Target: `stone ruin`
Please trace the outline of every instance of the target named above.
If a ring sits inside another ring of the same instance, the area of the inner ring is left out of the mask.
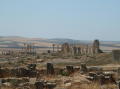
[[[70,74],[74,73],[74,67],[72,66],[66,66],[66,67],[68,74]]]
[[[47,63],[47,74],[49,75],[53,75],[54,73],[54,68],[52,63]]]
[[[70,45],[68,43],[64,43],[61,48],[61,50],[64,55],[68,55],[70,52]]]
[[[120,50],[112,50],[112,52],[113,60],[120,61]]]
[[[35,84],[36,89],[54,89],[56,87],[56,83],[52,83],[51,81],[51,83],[46,81],[36,81]]]
[[[36,70],[36,64],[29,64],[28,67],[28,69],[32,70]]]
[[[102,53],[102,51],[100,49],[100,44],[99,40],[94,40],[93,45],[93,53]]]
[[[101,85],[109,83],[114,83],[115,85],[116,81],[114,77],[114,73],[112,72],[89,72],[87,79],[91,80],[92,81],[96,81],[94,82],[98,81]]]
[[[28,68],[18,68],[14,70],[18,71],[14,73],[18,75],[17,76],[21,77],[19,76],[24,77],[28,76],[31,77],[35,77],[37,75],[36,64],[30,64],[26,67]]]
[[[74,45],[66,43],[63,44],[61,48],[61,53],[64,55],[93,55],[98,53],[102,53],[102,51],[99,46],[100,46],[100,44],[99,40],[96,40],[94,41],[92,46],[90,45],[78,45],[80,44]]]
[[[83,73],[85,73],[89,70],[88,69],[85,63],[81,63],[80,71]]]
[[[115,83],[116,85],[116,81],[114,77],[114,73],[112,72],[105,72],[99,68],[97,67],[87,67],[85,63],[81,63],[80,67],[76,67],[71,65],[67,65],[65,68],[61,68],[61,70],[59,70],[59,74],[57,75],[63,75],[61,74],[61,71],[67,72],[68,74],[69,75],[64,75],[62,76],[73,76],[69,74],[72,74],[75,72],[76,68],[78,72],[79,73],[84,72],[81,74],[84,74],[88,80],[92,81],[93,82],[97,82],[101,84],[102,85],[110,83]],[[57,83],[55,81],[42,79],[42,78],[41,76],[40,80],[38,80],[36,79],[33,85],[35,88],[36,89],[54,89],[57,85]],[[29,73],[29,75],[27,74],[27,76],[21,76],[20,76],[20,78],[22,78],[23,79],[16,78],[14,78],[15,76],[10,76],[13,77],[13,80],[12,78],[10,79],[4,79],[3,77],[2,82],[3,83],[14,81],[18,81],[18,84],[20,84],[23,82],[24,83],[29,83],[30,80],[29,79],[30,77],[28,76],[30,75],[34,75],[35,74]],[[35,70],[38,72],[40,70],[37,70],[36,69],[36,65],[34,64],[29,64],[26,70],[25,69],[23,69],[17,68],[20,70],[16,70],[18,71],[18,73],[15,71],[16,72],[12,72],[10,73],[15,73],[20,74],[19,75],[23,74],[23,75],[27,72],[24,71],[28,70],[32,71],[36,71]],[[47,75],[51,75],[55,76],[56,73],[54,72],[56,72],[53,64],[51,63],[47,63],[46,70],[45,68],[46,74]],[[41,72],[43,71],[39,72],[41,74],[44,72]],[[35,76],[34,76],[34,78],[38,78]],[[17,75],[16,77],[19,77],[19,76]],[[2,71],[0,72],[1,74],[2,72]],[[43,76],[45,76],[44,74]],[[27,79],[25,79],[26,77]],[[26,87],[25,89],[27,89]]]
[[[9,69],[10,68],[3,68],[5,69],[1,68],[0,69],[0,78],[8,77],[12,76],[10,77],[35,77],[37,75],[36,64],[30,64],[26,67],[28,68],[21,67]]]

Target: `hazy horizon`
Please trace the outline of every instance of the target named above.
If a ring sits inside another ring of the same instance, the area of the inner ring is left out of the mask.
[[[0,36],[17,36],[35,38],[66,38],[80,40],[91,40],[98,39],[108,41],[120,41],[120,34],[119,36],[120,30],[120,4],[119,6],[120,1],[118,0],[90,0],[58,0],[43,0],[45,1],[37,0],[1,0],[0,3]]]

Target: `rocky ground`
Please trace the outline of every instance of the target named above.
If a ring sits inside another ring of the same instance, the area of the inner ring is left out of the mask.
[[[1,58],[5,58],[8,59],[8,57],[10,61],[1,61],[0,63],[3,69],[4,68],[12,68],[21,67],[25,67],[29,64],[35,63],[37,65],[36,68],[37,70],[46,69],[46,64],[48,63],[52,63],[54,66],[54,68],[64,68],[69,65],[75,66],[76,67],[80,67],[81,63],[85,62],[88,66],[88,68],[91,67],[98,67],[108,71],[109,70],[117,70],[118,67],[120,67],[119,63],[114,62],[110,53],[103,53],[98,55],[92,56],[85,56],[87,55],[81,56],[77,56],[76,58],[72,57],[65,58],[53,56],[50,55],[50,58],[48,55],[45,57],[34,57],[30,56],[24,57],[9,57],[11,56],[6,57],[2,56]],[[29,82],[18,83],[19,84],[15,85],[17,82],[16,83],[16,78],[18,77],[6,77],[9,79],[13,78],[12,83],[11,82],[7,82],[3,83],[1,89],[37,89],[35,85],[36,81],[42,81],[46,84],[44,85],[50,85],[48,84],[55,86],[53,89],[116,89],[117,87],[117,85],[113,83],[110,83],[103,85],[100,84],[99,81],[92,81],[87,78],[88,74],[88,73],[83,74],[80,70],[77,71],[68,75],[67,76],[66,71],[61,75],[62,74],[54,75],[41,75],[40,73],[39,77],[35,77],[31,78],[27,77],[29,81]],[[22,79],[24,79],[24,77],[19,78]],[[43,88],[46,89],[50,89],[48,88]]]

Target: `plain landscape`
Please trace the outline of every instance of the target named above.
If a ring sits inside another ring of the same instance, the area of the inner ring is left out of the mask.
[[[53,39],[33,38],[29,38],[14,36],[11,36],[7,37],[0,37],[0,71],[1,89],[115,89],[118,87],[119,77],[119,54],[120,42],[114,41],[100,41],[96,39],[97,40],[89,41],[80,40],[66,39],[59,39],[61,38]]]
[[[0,0],[0,89],[120,89],[120,0]]]

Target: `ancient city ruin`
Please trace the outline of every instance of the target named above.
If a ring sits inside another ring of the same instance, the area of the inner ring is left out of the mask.
[[[64,43],[62,46],[62,50],[61,50],[64,55],[68,55],[66,54],[71,55],[93,55],[98,53],[102,53],[102,51],[100,49],[99,44],[100,46],[99,40],[95,40],[93,44],[93,45],[88,46],[90,45],[75,45],[73,44],[71,45],[67,43]]]
[[[0,51],[1,51],[0,58],[4,60],[6,60],[6,62],[1,62],[0,65],[0,85],[1,89],[7,89],[5,88],[12,89],[88,89],[83,85],[87,84],[90,86],[97,84],[96,88],[97,87],[101,86],[103,87],[107,87],[103,89],[117,89],[117,87],[119,87],[118,89],[120,89],[120,84],[119,80],[120,76],[119,77],[120,71],[120,67],[104,67],[100,65],[103,64],[105,63],[101,61],[101,64],[99,64],[101,60],[105,61],[107,55],[111,55],[112,60],[106,61],[109,65],[109,61],[115,61],[115,62],[119,61],[120,57],[119,56],[120,54],[119,50],[113,50],[109,53],[106,53],[101,50],[99,40],[94,40],[92,44],[69,44],[71,43],[55,44],[51,45],[51,49],[45,51],[41,53],[39,53],[38,48],[31,44],[24,44],[22,48],[18,49],[14,48],[15,49],[9,49],[1,48]],[[105,55],[105,59],[101,59],[100,57],[99,59],[99,55],[103,55],[101,57]],[[108,88],[107,84],[111,84],[112,88]]]

